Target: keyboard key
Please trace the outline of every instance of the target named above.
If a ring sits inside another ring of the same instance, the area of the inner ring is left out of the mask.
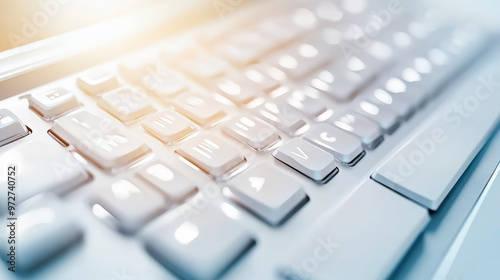
[[[397,115],[391,111],[377,104],[368,101],[362,100],[363,101],[356,102],[352,105],[353,110],[361,115],[378,123],[382,131],[387,134],[392,134],[400,125]]]
[[[384,138],[378,124],[357,114],[351,112],[347,112],[335,118],[330,119],[331,123],[340,128],[359,137],[364,147],[368,149],[374,149],[382,142]]]
[[[395,113],[400,119],[406,119],[410,118],[413,114],[415,110],[408,104],[401,99],[394,96],[382,89],[378,88],[375,89],[371,88],[361,95],[359,95],[375,104],[381,105],[389,109]]]
[[[327,111],[327,109],[324,105],[324,103],[319,100],[316,92],[312,92],[315,90],[306,87],[299,90],[294,90],[281,96],[279,99],[281,99],[289,105],[301,112],[308,117],[313,119],[316,118]]]
[[[389,278],[395,267],[430,220],[428,211],[407,199],[368,180],[342,201],[323,213],[323,217],[314,226],[309,233],[300,236],[300,245],[292,247],[283,261],[285,265],[281,270],[281,275],[287,279],[385,279]],[[309,262],[313,253],[318,257],[315,262]]]
[[[395,77],[390,77],[385,83],[384,89],[392,95],[394,99],[399,99],[405,103],[413,109],[418,108],[423,100],[422,97],[423,95],[418,94],[417,90],[410,91],[408,87],[407,83],[400,79]]]
[[[280,140],[279,136],[276,132],[274,128],[254,117],[249,115],[242,115],[244,116],[235,117],[222,124],[222,131],[246,144],[256,150],[261,151],[272,145]]]
[[[48,195],[32,200],[28,201],[18,206],[16,210],[17,220],[13,221],[8,221],[16,224],[17,230],[16,241],[19,245],[15,244],[16,263],[16,272],[21,272],[26,273],[34,270],[44,263],[68,250],[82,239],[83,232],[80,226],[76,223],[77,219],[68,211],[56,197]],[[9,246],[0,246],[3,257],[10,253]],[[6,221],[7,217],[1,219]]]
[[[123,128],[116,125],[109,120],[103,119],[86,111],[82,111],[74,114],[65,116],[55,121],[54,125],[51,131],[66,143],[73,146],[79,152],[103,169],[108,171],[125,166],[141,158],[152,151],[146,144],[140,142],[136,138]]]
[[[308,30],[302,26],[297,25],[294,21],[294,15],[284,14],[284,15],[268,17],[268,18],[261,20],[257,22],[257,27],[260,33],[267,35],[268,37],[273,39],[267,39],[274,42],[275,47],[282,44],[288,43],[302,34]]]
[[[249,233],[241,228],[236,222],[230,219],[218,208],[210,204],[198,212],[183,211],[182,206],[164,215],[158,219],[145,231],[144,238],[146,249],[156,260],[183,279],[204,280],[215,280],[233,263],[239,258],[255,243]],[[194,209],[188,205],[187,209]]]
[[[157,73],[159,65],[150,58],[140,57],[128,57],[119,63],[118,67],[118,71],[121,77],[128,81],[132,83],[136,83],[141,81],[144,76],[148,74]]]
[[[437,210],[440,205],[487,139],[492,130],[497,126],[500,113],[498,106],[500,99],[500,95],[496,94],[484,85],[478,83],[476,74],[460,81],[453,89],[453,95],[433,114],[429,118],[422,130],[405,144],[372,175],[373,179],[417,202],[432,210]],[[491,61],[490,67],[484,70],[484,73],[498,73],[497,65],[500,57],[496,56]]]
[[[174,104],[179,111],[186,116],[198,124],[202,126],[206,126],[214,123],[218,121],[223,118],[226,114],[222,107],[222,105],[211,99],[209,97],[198,94],[187,93],[178,97],[174,100]]]
[[[285,103],[276,100],[272,102],[269,101],[256,108],[254,111],[256,115],[264,120],[269,123],[277,127],[289,135],[293,136],[302,128],[307,125],[306,121],[304,120],[302,116],[295,112],[291,111],[286,107],[290,106]]]
[[[196,78],[201,79],[208,79],[223,75],[226,71],[225,65],[222,60],[212,57],[200,57],[196,58],[188,58],[184,60],[180,63],[180,67],[183,71]]]
[[[331,153],[338,160],[344,164],[352,167],[355,164],[362,158],[365,153],[363,149],[362,144],[357,137],[334,126],[323,123],[312,127],[303,137],[303,139]]]
[[[110,222],[112,226],[116,226],[119,231],[128,234],[134,233],[142,227],[147,222],[164,211],[168,207],[165,201],[157,192],[140,185],[136,182],[131,181],[127,179],[122,179],[107,187],[101,188],[92,200],[92,211],[97,217],[105,220],[105,222]]]
[[[188,58],[196,55],[196,49],[193,47],[194,43],[193,38],[189,38],[185,36],[181,36],[183,37],[172,40],[169,40],[169,44],[164,44],[158,55],[161,62],[165,65],[177,65],[181,61]]]
[[[255,62],[265,54],[274,48],[274,43],[270,39],[270,38],[263,33],[256,30],[247,30],[245,31],[240,31],[232,35],[225,40],[215,45],[213,50],[220,56],[236,64],[250,64]]]
[[[196,185],[186,177],[175,170],[169,167],[164,162],[156,162],[144,168],[139,171],[138,175],[163,193],[167,199],[168,202],[172,204],[182,202],[190,196],[196,193],[197,189]]]
[[[10,110],[1,108],[0,111],[0,147],[6,144],[21,138],[29,134],[29,132],[27,128],[17,116],[13,114]]]
[[[169,110],[165,110],[153,116],[144,122],[142,126],[145,130],[154,136],[167,145],[171,145],[176,142],[179,141],[196,132],[196,128],[185,117],[174,111]]]
[[[326,93],[334,98],[339,101],[346,101],[356,94],[357,91],[364,85],[365,81],[363,81],[360,75],[351,71],[349,71],[344,68],[336,66],[338,67],[331,69],[326,69],[317,74],[317,76],[312,79],[310,83],[311,86],[316,89]]]
[[[128,124],[154,111],[151,103],[145,94],[135,89],[126,87],[122,87],[122,88],[109,92],[103,95],[98,103],[99,106],[110,114],[124,123]]]
[[[245,159],[237,148],[223,140],[210,133],[205,133],[181,145],[176,151],[180,155],[206,173],[215,177],[218,177],[227,173],[232,169],[244,161]]]
[[[310,178],[319,183],[325,183],[338,173],[338,169],[335,163],[335,159],[333,155],[302,139],[298,138],[294,138],[283,146],[274,151],[272,155],[277,159],[286,164]]]
[[[284,222],[305,203],[307,202],[308,198],[301,185],[289,176],[271,165],[261,162],[229,181],[228,185],[230,192],[229,196],[236,202],[249,210],[265,221],[274,226],[280,225]]]
[[[331,53],[326,51],[325,49],[320,49],[308,43],[302,43],[291,47],[270,58],[269,63],[273,66],[282,71],[289,77],[295,80],[299,80],[310,74],[315,70],[327,64],[331,57]]]
[[[142,84],[147,90],[151,92],[158,97],[164,99],[170,98],[178,94],[187,90],[188,88],[187,84],[183,78],[176,74],[172,73],[165,73],[157,73],[149,74],[145,75],[142,79]]]
[[[45,91],[36,92],[31,95],[28,100],[31,107],[41,116],[46,119],[52,119],[69,111],[74,109],[79,106],[78,100],[74,94],[63,88],[54,88],[49,90]]]
[[[360,76],[361,81],[367,82],[373,80],[377,76],[386,71],[389,67],[393,65],[393,60],[389,59],[378,59],[366,53],[361,53],[355,56],[351,56],[347,61],[345,65],[346,69],[355,73]]]
[[[103,93],[114,89],[120,86],[116,75],[114,71],[108,68],[93,68],[86,71],[78,76],[77,81],[77,85],[86,93],[92,96],[96,96]]]
[[[22,183],[22,187],[17,189],[17,202],[21,202],[41,193],[50,192],[57,194],[64,194],[82,185],[90,180],[90,175],[77,161],[70,153],[54,141],[46,140],[35,140],[35,141],[22,144],[4,152],[1,156],[2,160],[0,166],[3,170],[7,170],[7,164],[16,164],[18,169],[18,174],[29,174],[29,176],[21,176]],[[0,174],[0,183],[7,186],[7,176]],[[4,199],[0,204],[8,200]],[[6,208],[1,208],[0,212],[4,210]],[[4,195],[5,194],[0,194],[0,198]]]
[[[226,76],[215,81],[214,83],[218,93],[219,93],[236,104],[241,105],[247,104],[256,98],[262,95],[260,89],[252,84],[243,77],[236,75]]]
[[[256,85],[260,88],[259,89],[266,93],[269,93],[280,86],[280,83],[271,77],[267,72],[269,68],[262,64],[256,64],[258,65],[253,65],[245,70],[244,73],[245,76]]]

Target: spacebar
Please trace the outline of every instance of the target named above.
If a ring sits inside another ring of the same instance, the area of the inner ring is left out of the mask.
[[[479,73],[472,73],[469,78],[452,88],[454,97],[442,106],[424,128],[375,171],[372,178],[382,184],[419,203],[432,210],[436,210],[486,141],[498,122],[500,111],[500,95],[496,91],[500,85],[498,71],[491,67]],[[500,55],[496,55],[493,65],[498,65]]]
[[[303,279],[318,280],[341,279],[386,279],[429,221],[429,214],[427,209],[368,179],[347,198],[343,204],[324,214],[319,222],[314,224],[310,233],[301,234],[301,246],[289,251],[285,260],[285,266],[279,271],[283,279]]]

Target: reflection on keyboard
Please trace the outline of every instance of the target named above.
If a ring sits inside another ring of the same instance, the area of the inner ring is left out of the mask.
[[[86,202],[86,212],[95,219],[142,243],[148,253],[169,272],[184,279],[258,279],[238,272],[237,267],[272,243],[266,237],[278,233],[307,228],[316,217],[303,217],[339,204],[340,195],[321,205],[317,203],[323,188],[337,188],[339,194],[360,184],[365,178],[355,177],[368,171],[368,166],[357,166],[427,103],[431,103],[441,85],[461,69],[478,53],[485,41],[482,31],[472,26],[453,23],[420,7],[393,16],[386,24],[372,24],[382,20],[369,12],[385,8],[382,2],[364,3],[367,7],[323,1],[312,1],[299,6],[289,3],[286,8],[267,10],[249,22],[235,22],[234,27],[215,32],[222,23],[208,24],[187,34],[195,43],[175,50],[176,38],[169,39],[153,54],[147,50],[109,65],[98,66],[78,74],[73,87],[58,85],[46,90],[33,92],[24,111],[0,110],[0,153],[3,161],[15,162],[32,177],[18,190],[20,201],[28,200],[19,213],[34,221],[25,234],[28,246],[38,253],[28,256],[20,268],[28,271],[67,249],[95,228],[82,227],[78,218],[70,218],[64,209],[72,207],[63,194],[81,191]],[[333,267],[343,267],[343,258],[354,263],[338,270],[339,278],[382,278],[388,275],[429,219],[424,210],[369,180],[332,216],[332,226],[326,226],[338,240],[348,240],[333,249],[337,255],[329,260]],[[432,198],[420,198],[415,190],[410,195],[404,190],[419,187],[396,183],[388,174],[394,167],[388,168],[390,161],[377,171],[375,179],[426,206],[438,207]],[[291,270],[274,267],[285,279],[305,279],[324,270],[314,268],[318,261],[305,258]],[[374,255],[364,254],[354,239],[360,231],[370,232],[379,239],[363,245],[365,250],[380,249],[377,244],[394,244]],[[17,115],[25,116],[31,111],[36,118],[27,117],[31,123],[42,122],[54,139],[32,127],[37,135],[32,135]],[[409,211],[414,220],[404,222],[394,214],[400,209]],[[376,199],[394,206],[394,211],[363,202]],[[218,185],[217,189],[207,192],[203,181]],[[358,218],[367,227],[356,226],[356,207],[361,207]],[[341,274],[353,266],[360,270],[351,275]],[[351,185],[335,185],[343,175]],[[210,201],[201,205],[189,205],[198,200]],[[387,235],[383,228],[391,228],[393,236]],[[54,171],[54,163],[60,164],[59,173]],[[449,188],[439,195],[439,203],[446,194]],[[256,270],[259,266],[254,257],[251,261]],[[269,248],[279,252],[284,248]],[[370,265],[376,256],[378,263]],[[368,222],[372,219],[382,226]]]

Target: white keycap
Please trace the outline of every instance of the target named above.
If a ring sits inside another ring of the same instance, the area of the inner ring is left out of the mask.
[[[135,89],[127,87],[123,87],[104,94],[101,98],[98,103],[99,106],[113,116],[126,124],[130,123],[154,111],[151,103],[147,96],[141,92]]]
[[[394,64],[392,59],[378,59],[366,53],[361,53],[355,56],[351,56],[346,62],[345,64],[346,69],[355,73],[359,75],[362,81],[367,82],[371,80],[375,77],[386,71],[390,67]]]
[[[77,79],[77,84],[83,91],[92,96],[96,96],[105,92],[119,87],[119,83],[115,72],[109,68],[92,68],[79,75]]]
[[[387,134],[392,134],[400,125],[397,115],[388,109],[380,105],[364,100],[356,102],[351,106],[353,110],[361,115],[378,123],[383,132]]]
[[[164,44],[158,55],[161,62],[166,65],[170,66],[177,65],[181,61],[188,58],[196,55],[196,51],[194,47],[193,48],[194,43],[192,38],[188,38],[184,37],[171,40],[168,44]]]
[[[205,133],[181,145],[176,151],[180,155],[199,168],[203,171],[215,177],[223,175],[244,161],[244,158],[238,149],[232,145],[214,135],[209,133]]]
[[[155,95],[163,99],[172,97],[188,89],[187,85],[183,78],[178,75],[171,73],[159,73],[157,74],[151,74],[145,75],[142,79],[142,84],[147,90],[151,92]]]
[[[149,227],[145,230],[144,239],[147,251],[159,262],[183,279],[204,280],[215,280],[239,257],[243,255],[254,243],[251,235],[238,224],[223,213],[221,209],[210,204],[203,207],[202,211],[196,210],[188,203],[184,209],[182,205],[178,208],[160,217]]]
[[[410,91],[407,84],[402,79],[395,77],[389,77],[386,81],[383,89],[390,93],[395,99],[399,99],[405,103],[413,109],[418,108],[422,100],[422,96],[418,92],[414,90]]]
[[[82,154],[103,169],[108,170],[125,166],[142,157],[151,152],[151,150],[146,144],[142,143],[122,127],[116,125],[109,120],[104,119],[85,111],[81,111],[74,114],[65,116],[55,121],[52,131],[55,134],[65,142],[74,147]]]
[[[257,26],[259,32],[268,36],[275,46],[286,43],[296,38],[307,31],[307,29],[298,25],[293,21],[293,17],[289,14],[284,14],[286,15],[274,16],[258,21]]]
[[[196,132],[196,129],[193,124],[190,123],[188,119],[176,112],[171,110],[165,110],[151,117],[144,122],[142,126],[145,130],[154,136],[167,145],[171,145],[176,142]]]
[[[277,159],[295,169],[310,178],[319,183],[325,183],[338,173],[338,169],[335,163],[335,159],[333,155],[302,139],[298,138],[294,138],[283,146],[274,151],[272,155]]]
[[[407,119],[411,117],[414,112],[414,108],[413,108],[408,104],[402,100],[402,99],[392,95],[386,91],[380,88],[371,88],[359,96],[365,98],[373,103],[381,105],[396,113],[397,116],[401,119]]]
[[[147,57],[142,57],[136,56],[138,57],[132,56],[134,57],[128,57],[120,62],[118,66],[118,71],[121,77],[132,83],[140,82],[143,77],[148,74],[157,72],[158,67],[157,63],[152,60],[151,58]]]
[[[232,62],[239,64],[250,64],[255,62],[274,47],[273,41],[271,41],[269,37],[262,33],[255,30],[247,30],[238,32],[221,42],[216,44],[214,47],[215,52],[224,58]]]
[[[280,140],[279,136],[276,132],[274,128],[254,117],[249,115],[242,115],[231,119],[222,124],[222,130],[229,135],[248,145],[256,150],[261,151]]]
[[[16,269],[16,273],[25,273],[33,271],[44,263],[68,250],[82,239],[83,235],[83,231],[77,222],[78,220],[72,212],[55,197],[47,195],[28,201],[18,206],[16,210],[17,220],[11,222],[15,222],[17,231],[16,238],[16,244],[10,244],[15,247],[16,261],[15,265]],[[10,253],[9,246],[0,246],[1,255],[5,256]],[[7,217],[3,217],[3,220],[9,224]],[[7,245],[7,238],[5,242]]]
[[[304,114],[308,117],[313,119],[316,118],[327,111],[327,109],[324,104],[318,97],[317,93],[311,92],[315,90],[309,88],[305,88],[294,90],[279,97],[279,99],[283,100],[289,105],[298,110]]]
[[[280,86],[280,83],[271,77],[268,72],[270,67],[262,64],[256,64],[258,65],[253,65],[248,68],[244,71],[244,75],[262,90],[266,93],[268,93]]]
[[[227,195],[237,203],[248,209],[262,219],[274,226],[281,224],[303,204],[307,201],[307,196],[300,184],[289,176],[271,165],[261,162],[236,177],[228,182],[228,186],[231,193]]]
[[[290,105],[278,100],[273,101],[269,101],[256,108],[254,112],[257,116],[277,127],[286,133],[293,136],[302,128],[307,124],[301,115],[295,110],[293,111],[287,108]]]
[[[42,117],[48,119],[52,119],[62,114],[74,109],[79,106],[79,104],[75,94],[63,88],[54,88],[52,89],[33,93],[28,100],[31,107],[35,109]]]
[[[269,63],[273,66],[287,74],[288,77],[295,80],[299,80],[321,67],[327,64],[331,58],[331,53],[325,50],[307,43],[301,43],[288,48],[276,55],[275,55],[269,59]]]
[[[232,75],[223,77],[213,82],[218,93],[219,93],[236,104],[241,105],[247,104],[256,98],[262,96],[261,90],[256,86],[255,86],[239,74],[237,75]]]
[[[16,140],[25,136],[29,133],[27,128],[17,116],[13,114],[10,110],[1,108],[0,111],[0,146],[1,146]]]
[[[92,211],[95,215],[111,225],[117,227],[118,230],[127,234],[131,234],[137,231],[147,222],[165,210],[168,206],[163,198],[155,191],[139,184],[137,181],[132,181],[128,179],[122,179],[113,183],[109,186],[102,186],[91,200],[92,206]]]
[[[196,185],[190,180],[188,178],[172,168],[167,166],[164,162],[159,161],[151,164],[145,167],[138,172],[138,175],[163,193],[167,199],[168,202],[172,204],[182,202],[190,196],[196,193],[197,189]]]
[[[334,126],[328,124],[322,123],[311,128],[303,137],[306,140],[331,153],[338,160],[344,164],[351,166],[358,162],[364,154],[364,152],[361,141],[355,136]]]
[[[227,114],[224,112],[222,105],[218,103],[209,97],[198,94],[189,93],[185,93],[178,97],[174,100],[174,104],[179,111],[180,112],[198,124],[202,126],[206,126],[218,121]]]
[[[203,79],[207,79],[212,78],[223,75],[226,70],[225,66],[222,60],[218,59],[214,57],[200,57],[196,58],[190,58],[180,61],[180,67],[183,71],[196,78]]]
[[[2,159],[0,165],[3,169],[7,170],[7,164],[12,164],[17,165],[18,173],[20,175],[22,184],[17,190],[17,201],[21,202],[41,193],[50,192],[57,194],[64,194],[80,186],[90,180],[90,176],[74,157],[62,147],[54,141],[49,139],[45,140],[38,140],[26,143],[6,151],[0,155]],[[7,186],[7,176],[0,174],[0,183]],[[4,199],[0,204],[8,200]],[[24,174],[29,174],[29,176],[24,176]],[[0,198],[4,195],[0,193]],[[3,207],[0,211],[4,210]]]
[[[345,69],[341,67],[336,66],[331,69],[326,69],[317,74],[311,81],[310,84],[312,87],[316,89],[326,93],[334,98],[339,101],[347,101],[364,85],[365,81],[363,81],[360,75],[354,72]]]
[[[382,142],[384,138],[380,128],[377,123],[355,113],[347,112],[340,115],[329,120],[331,123],[340,128],[359,137],[364,147],[368,149],[372,149],[378,146]]]

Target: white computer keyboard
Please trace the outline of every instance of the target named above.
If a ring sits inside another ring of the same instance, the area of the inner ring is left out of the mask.
[[[436,195],[413,189],[387,174],[399,166],[390,167],[393,153],[418,134],[415,129],[453,94],[439,95],[439,89],[464,69],[484,49],[487,37],[480,28],[454,22],[434,11],[421,7],[390,6],[382,1],[358,10],[359,5],[324,1],[296,1],[278,4],[260,3],[175,37],[116,61],[106,63],[0,102],[1,187],[8,185],[7,165],[15,166],[16,194],[15,208],[7,209],[8,193],[1,190],[0,214],[19,218],[17,265],[19,275],[0,268],[1,279],[110,279],[380,279],[388,276],[429,220],[427,207],[435,211],[451,187],[438,185]],[[481,142],[470,140],[455,165],[464,165]],[[497,119],[498,113],[474,132],[485,136]],[[450,166],[449,178],[460,171]],[[3,257],[10,251],[1,244]]]

